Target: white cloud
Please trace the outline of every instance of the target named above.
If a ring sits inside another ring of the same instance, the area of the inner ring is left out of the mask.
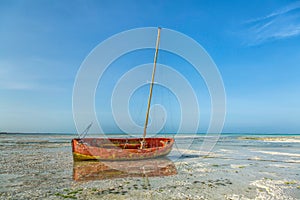
[[[284,14],[297,9],[300,8],[300,1],[299,1],[292,3],[285,7],[271,13],[265,16],[258,18],[249,20],[245,23],[250,23],[264,20],[270,18],[280,15]]]
[[[247,45],[256,45],[272,40],[277,40],[300,35],[300,0],[287,6],[279,10],[273,12],[265,16],[247,21],[243,24],[246,26],[245,36],[247,41],[246,42]]]

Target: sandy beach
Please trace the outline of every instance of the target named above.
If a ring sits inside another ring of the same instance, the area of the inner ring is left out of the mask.
[[[98,162],[90,163],[74,163],[72,157],[70,139],[75,136],[69,135],[20,135],[0,134],[1,165],[0,180],[1,184],[0,191],[0,199],[296,199],[300,198],[300,175],[299,170],[300,162],[300,136],[275,136],[259,137],[221,136],[213,151],[207,156],[199,156],[198,151],[204,137],[198,137],[194,139],[190,137],[179,139],[178,143],[193,139],[193,144],[187,154],[178,159],[174,159],[173,155],[178,150],[175,146],[168,158],[150,163],[156,163],[152,169],[149,161],[136,166],[131,163],[127,164],[129,171],[110,168],[113,164],[103,165]]]

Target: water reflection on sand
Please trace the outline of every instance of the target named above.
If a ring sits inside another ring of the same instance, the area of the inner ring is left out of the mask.
[[[177,174],[177,170],[173,162],[169,159],[165,157],[160,158],[135,161],[75,161],[73,167],[73,179],[76,181],[80,181],[101,180],[118,178],[133,177],[147,177],[168,176]]]

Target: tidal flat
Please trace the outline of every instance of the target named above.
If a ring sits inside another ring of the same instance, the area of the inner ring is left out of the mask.
[[[203,156],[199,155],[200,148],[205,136],[187,137],[181,137],[177,139],[172,151],[166,159],[142,162],[138,165],[131,162],[118,164],[119,168],[113,163],[86,162],[78,163],[73,161],[70,142],[74,135],[33,134],[0,134],[0,162],[1,166],[0,175],[0,199],[296,199],[300,198],[300,136],[260,136],[222,135],[209,155]],[[180,144],[193,143],[188,149],[182,150]],[[181,151],[186,153],[180,157],[175,156]]]

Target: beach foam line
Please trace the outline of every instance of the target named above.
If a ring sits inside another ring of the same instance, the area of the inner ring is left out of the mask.
[[[216,156],[220,156],[220,154],[216,154],[218,153],[212,151],[210,152],[198,150],[188,149],[175,148],[177,147],[173,148],[173,151],[178,152],[180,152],[186,154],[192,154],[201,156],[203,154],[208,154]]]
[[[294,139],[287,138],[283,139],[265,139],[264,141],[272,142],[283,143],[300,143],[300,139]]]
[[[275,155],[289,156],[292,157],[300,157],[300,154],[288,153],[283,152],[279,152],[265,151],[251,151],[254,152],[261,153]]]
[[[243,137],[238,137],[239,140],[258,140],[268,142],[278,142],[287,143],[285,142],[292,143],[300,143],[300,137],[296,136],[285,137],[281,136],[275,137],[261,137],[245,136],[241,136]]]

